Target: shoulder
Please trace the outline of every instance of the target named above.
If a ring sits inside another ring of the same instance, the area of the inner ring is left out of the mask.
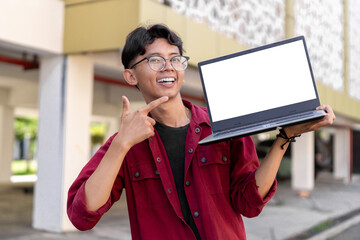
[[[196,112],[198,116],[202,117],[200,118],[204,118],[208,119],[209,115],[208,117],[208,109],[205,107],[195,105],[191,105],[193,106],[193,112]]]
[[[205,114],[207,115],[208,113],[208,109],[205,107],[201,106],[193,105],[194,109],[200,113]]]

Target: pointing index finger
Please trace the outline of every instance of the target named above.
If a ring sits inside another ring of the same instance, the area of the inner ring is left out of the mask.
[[[167,101],[168,100],[168,96],[164,96],[162,97],[161,97],[151,102],[142,109],[144,112],[148,113],[155,108],[161,104]]]

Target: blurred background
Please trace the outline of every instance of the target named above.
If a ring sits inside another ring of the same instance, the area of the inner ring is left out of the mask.
[[[141,95],[136,89],[126,84],[122,75],[121,53],[127,34],[137,26],[158,23],[165,23],[182,37],[186,53],[190,58],[190,67],[186,70],[182,96],[196,104],[205,106],[197,65],[200,61],[301,35],[305,36],[321,103],[331,105],[337,117],[333,126],[311,133],[304,134],[287,152],[279,170],[278,179],[289,181],[292,190],[306,197],[315,189],[317,178],[329,178],[349,185],[360,173],[360,37],[360,2],[355,0],[268,0],[32,0],[0,0],[0,188],[20,186],[32,195],[32,224],[33,228],[56,232],[63,232],[74,230],[65,213],[67,190],[83,166],[103,143],[118,130],[122,107],[121,96],[125,95],[130,99],[132,110],[144,105]],[[276,131],[253,136],[261,162],[275,137]]]

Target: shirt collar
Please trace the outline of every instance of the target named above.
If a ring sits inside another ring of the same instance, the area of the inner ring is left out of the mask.
[[[193,121],[198,125],[200,125],[204,123],[210,126],[210,123],[207,109],[204,107],[200,107],[193,104],[189,101],[183,99],[183,102],[185,106],[191,110],[192,116],[191,121]]]

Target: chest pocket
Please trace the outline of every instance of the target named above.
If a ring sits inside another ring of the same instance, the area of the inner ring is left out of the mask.
[[[151,208],[161,206],[168,203],[168,200],[163,187],[158,170],[154,164],[147,163],[145,164],[138,165],[131,167],[132,185],[134,193],[135,201],[137,207],[144,208]]]
[[[205,187],[209,193],[213,194],[224,193],[229,192],[230,186],[230,150],[223,146],[208,146],[204,149],[198,150],[196,156],[202,181]]]

